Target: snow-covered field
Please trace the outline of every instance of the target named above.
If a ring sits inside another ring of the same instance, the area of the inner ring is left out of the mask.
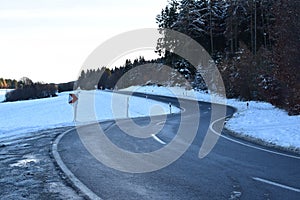
[[[0,138],[19,136],[26,133],[44,129],[61,127],[74,125],[73,106],[68,104],[69,93],[62,93],[57,97],[44,99],[24,101],[4,103],[0,103]],[[133,97],[128,98],[127,96],[103,91],[81,91],[79,95],[79,100],[77,106],[77,114],[76,121],[85,123],[97,120],[97,121],[101,121],[120,118],[145,116],[154,115],[165,114],[169,112],[169,105],[143,98]],[[91,106],[85,106],[85,103],[89,102],[90,99],[94,99],[95,103]],[[0,99],[4,100],[5,90],[0,90]],[[179,109],[175,108],[174,107],[173,112],[179,112]]]
[[[242,136],[258,139],[270,144],[285,148],[291,149],[300,148],[300,116],[290,116],[283,110],[276,108],[269,103],[250,101],[247,109],[247,102],[243,102],[233,99],[214,98],[213,100],[220,103],[226,103],[238,109],[234,115],[226,124],[226,128]],[[196,92],[192,90],[187,90],[177,87],[168,88],[153,86],[145,86],[143,87],[135,86],[125,89],[128,91],[132,91],[170,96],[175,96],[183,98],[190,98],[208,102],[212,101],[211,95],[204,92]]]
[[[239,109],[230,120],[226,123],[226,128],[242,136],[260,139],[265,142],[286,148],[296,148],[300,149],[300,116],[289,116],[286,112],[275,107],[268,103],[262,102],[249,102],[248,109],[245,102],[229,99],[216,98],[213,100],[222,103],[226,103]],[[0,137],[16,136],[38,130],[49,128],[68,126],[74,125],[73,118],[73,106],[68,104],[68,93],[63,93],[54,98],[8,103],[0,103]],[[160,103],[147,99],[132,97],[128,98],[127,96],[100,91],[82,91],[79,95],[79,99],[77,109],[77,121],[86,122],[97,120],[101,121],[109,119],[132,117],[144,116],[160,114],[169,112],[168,105]],[[128,91],[135,91],[145,93],[196,99],[209,102],[212,100],[211,95],[203,92],[188,91],[181,88],[174,87],[170,88],[151,86],[141,87],[137,86],[126,89]],[[5,90],[0,90],[0,101],[4,100]],[[95,103],[86,103],[91,100],[91,95],[95,95]],[[177,108],[174,112],[180,112]]]

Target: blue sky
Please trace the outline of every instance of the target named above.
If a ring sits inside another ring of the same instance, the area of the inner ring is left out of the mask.
[[[0,0],[0,66],[1,72],[0,77],[19,79],[24,76],[31,78],[33,81],[54,82],[59,83],[74,80],[76,79],[82,64],[89,54],[104,41],[118,34],[135,29],[144,28],[153,28],[157,27],[155,21],[156,16],[167,3],[167,0],[70,0]]]

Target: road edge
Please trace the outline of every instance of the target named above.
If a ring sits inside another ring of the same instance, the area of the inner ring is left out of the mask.
[[[262,147],[269,148],[276,150],[282,151],[288,153],[294,154],[298,156],[300,155],[300,148],[285,147],[271,143],[259,138],[253,137],[243,133],[238,133],[232,130],[231,130],[224,126],[224,132],[230,136],[239,139],[258,145]]]
[[[232,130],[226,127],[226,122],[232,118],[233,114],[229,116],[226,116],[225,119],[225,123],[223,127],[223,131],[227,134],[235,138],[239,139],[258,145],[262,147],[268,148],[272,148],[275,150],[279,150],[284,152],[293,154],[300,155],[300,147],[286,147],[275,144],[272,143],[259,138],[250,136],[244,133],[239,133]],[[211,103],[212,105],[212,102],[203,101],[196,99],[187,98],[183,97],[179,97],[178,99],[189,100],[197,101],[203,103]],[[132,93],[138,93],[146,95],[152,95],[166,97],[176,98],[176,97],[161,95],[156,95],[152,93],[134,92]],[[234,113],[235,113],[239,110],[237,108],[231,105],[225,104],[215,103],[213,104],[221,105],[233,108],[234,109]],[[125,92],[120,92],[123,93],[127,93]]]
[[[62,138],[67,134],[76,129],[76,127],[74,127],[58,135],[53,142],[51,146],[51,152],[55,162],[60,169],[67,177],[71,182],[74,187],[85,195],[88,199],[95,200],[102,200],[100,197],[93,192],[78,179],[67,167],[62,160],[59,154],[58,149],[58,145]]]

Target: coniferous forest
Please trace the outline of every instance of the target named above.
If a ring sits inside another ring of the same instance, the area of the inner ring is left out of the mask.
[[[300,114],[300,52],[300,24],[299,20],[300,6],[299,1],[289,0],[170,0],[157,16],[156,21],[159,29],[171,29],[185,34],[192,38],[202,45],[211,56],[216,64],[222,76],[226,90],[227,98],[238,98],[245,101],[252,100],[265,101],[288,111],[290,115]],[[144,65],[153,66],[153,71],[157,71],[159,77],[162,64],[169,66],[175,71],[182,74],[194,89],[207,89],[199,72],[195,70],[187,61],[169,52],[164,52],[164,43],[158,40],[157,51],[162,57],[158,59],[149,61],[141,57],[133,61],[127,60],[123,66],[110,69],[100,66],[98,70],[91,70],[83,71],[74,86],[83,89],[95,89],[95,85],[98,89],[114,88],[118,82],[118,88],[127,87],[133,84],[148,84],[152,79],[144,74],[139,74],[139,70],[134,70],[137,66]],[[181,80],[175,80],[171,73],[166,85],[185,85]],[[126,79],[122,76],[130,72]],[[120,85],[120,77],[124,79]]]
[[[300,65],[300,42],[300,25],[299,21],[300,5],[297,1],[291,0],[170,0],[168,4],[155,18],[159,29],[169,29],[181,32],[191,37],[204,47],[210,53],[222,75],[226,90],[227,98],[238,98],[242,100],[250,100],[267,101],[280,108],[286,109],[291,115],[300,114],[300,75],[299,71]],[[118,80],[129,71],[142,64],[149,63],[156,63],[152,68],[159,68],[160,64],[164,64],[170,66],[180,73],[184,73],[184,77],[190,82],[195,89],[206,89],[201,76],[183,59],[169,52],[162,53],[164,44],[158,42],[157,52],[162,54],[162,58],[146,62],[142,57],[133,61],[127,60],[124,66],[113,69],[104,68],[97,70],[91,70],[82,72],[77,84],[86,89],[93,89],[97,84],[99,88],[113,88]],[[103,74],[98,83],[87,83],[89,79],[97,74]],[[174,85],[179,83],[175,80],[165,84]],[[128,82],[122,86],[127,88],[132,83]],[[137,82],[141,84],[146,83],[147,79]],[[139,78],[139,75],[134,78]]]
[[[157,17],[157,21],[159,28],[166,28],[178,31],[188,35],[200,43],[210,54],[216,63],[222,75],[223,80],[225,84],[227,97],[232,98],[239,98],[243,100],[257,100],[266,101],[286,110],[291,114],[300,114],[300,75],[299,71],[300,67],[300,50],[300,24],[299,19],[300,7],[299,2],[291,0],[184,0],[179,1],[172,0],[162,11]],[[172,60],[172,55],[166,57],[166,60]]]

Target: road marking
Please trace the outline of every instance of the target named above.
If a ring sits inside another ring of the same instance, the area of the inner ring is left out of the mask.
[[[157,141],[162,144],[165,145],[167,143],[163,141],[154,134],[150,135]]]
[[[300,193],[300,189],[292,187],[278,183],[264,179],[256,177],[252,177],[252,179],[257,181],[261,182],[275,186],[285,189],[293,191]]]
[[[223,138],[238,144],[251,148],[263,151],[269,153],[274,154],[291,158],[300,160],[300,157],[295,156],[286,154],[285,153],[281,153],[269,150],[259,147],[258,147],[241,142],[230,138],[218,133],[213,129],[213,125],[217,122],[227,118],[227,117],[231,117],[231,115],[227,115],[229,116],[226,116],[216,120],[210,124],[209,129],[213,130],[211,131]],[[184,111],[185,113],[185,108],[179,108]],[[208,107],[208,110],[211,110],[211,107]],[[201,107],[204,105],[200,104],[200,108]],[[152,137],[156,137],[155,135],[153,136],[152,134]],[[161,141],[159,138],[158,139]],[[165,99],[164,97],[163,99]],[[225,106],[227,106],[226,104]]]
[[[159,126],[159,125],[163,125],[167,122],[165,121],[161,121],[155,124]]]
[[[217,135],[217,139],[215,140],[210,140],[209,137],[210,137],[209,134],[210,134],[209,131],[207,133],[205,137],[203,143],[202,141],[202,146],[200,148],[198,155],[199,158],[201,159],[208,155],[214,147],[219,139],[219,138],[221,135],[221,134],[223,127],[222,128],[220,132],[220,133],[214,130],[213,127],[214,124],[219,121],[226,119],[226,115],[225,117],[222,117],[216,120],[211,123],[210,122],[209,128],[213,133]],[[210,141],[208,141],[209,139]],[[208,152],[207,150],[208,148]]]
[[[241,145],[255,149],[263,151],[269,153],[278,155],[288,157],[295,159],[296,159],[300,160],[300,157],[295,156],[282,153],[273,151],[272,150],[268,150],[260,147],[253,146],[249,144],[248,144],[238,141],[235,140],[223,135],[221,135],[221,137],[228,140]]]
[[[180,109],[181,111],[181,113],[185,113],[186,111],[186,109],[184,108],[179,107],[175,106],[176,107]]]
[[[278,152],[270,150],[255,146],[238,141],[228,137],[221,134],[220,134],[213,129],[213,125],[218,122],[230,116],[226,116],[216,120],[210,124],[209,129],[213,130],[211,131],[223,138],[238,144],[255,149],[263,151],[269,153],[278,155],[287,157],[300,160],[300,157],[296,156],[290,155],[283,153]]]

